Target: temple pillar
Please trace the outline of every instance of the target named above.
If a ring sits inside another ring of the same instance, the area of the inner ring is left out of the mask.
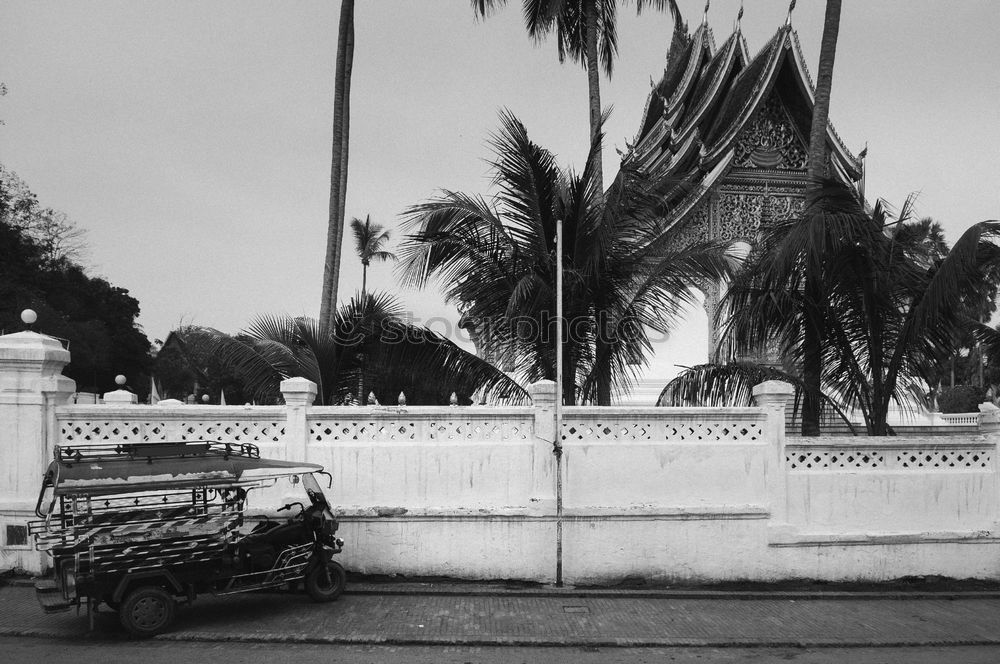
[[[716,359],[719,349],[720,333],[718,325],[717,317],[719,313],[721,297],[721,285],[716,282],[708,284],[704,284],[701,289],[704,295],[704,299],[703,306],[707,315],[708,349],[708,361],[712,363]]]

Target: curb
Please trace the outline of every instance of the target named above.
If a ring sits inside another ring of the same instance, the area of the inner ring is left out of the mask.
[[[869,591],[809,590],[744,590],[670,589],[578,588],[570,586],[559,588],[548,586],[514,588],[510,587],[472,584],[433,584],[405,583],[356,583],[345,588],[344,595],[423,596],[453,596],[486,597],[490,596],[562,598],[653,599],[745,600],[787,600],[810,601],[833,600],[933,600],[1000,599],[1000,590],[873,590]],[[6,586],[34,588],[34,579],[9,579]]]
[[[426,596],[495,596],[561,598],[654,599],[753,600],[895,600],[1000,599],[1000,590],[980,591],[792,591],[667,590],[578,589],[568,588],[510,589],[506,588],[388,587],[360,585],[345,589],[344,595]]]
[[[822,649],[835,648],[896,648],[913,647],[999,646],[1000,639],[922,640],[874,642],[818,640],[814,641],[770,640],[766,641],[722,640],[691,638],[634,639],[624,638],[610,639],[602,637],[562,639],[547,637],[441,637],[319,636],[302,633],[271,633],[239,634],[216,632],[174,632],[153,637],[152,641],[167,642],[246,643],[272,643],[326,645],[509,647],[558,648],[563,647],[630,648],[669,648],[674,647],[697,648],[755,649],[776,648]],[[136,642],[125,636],[116,638],[112,635],[80,634],[75,635],[39,629],[0,629],[0,637],[44,638],[56,640],[79,640]]]

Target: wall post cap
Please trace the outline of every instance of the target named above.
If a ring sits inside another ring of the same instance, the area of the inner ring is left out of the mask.
[[[291,377],[280,382],[280,389],[283,393],[288,392],[292,392],[296,393],[305,392],[317,393],[317,385],[312,381],[303,377]]]
[[[123,389],[119,389],[110,392],[104,393],[102,398],[105,404],[136,404],[138,401],[137,395],[129,391]]]
[[[280,390],[284,398],[286,405],[293,406],[311,405],[315,399],[318,390],[316,383],[308,379],[301,377],[291,377],[280,382]]]
[[[70,361],[70,352],[65,349],[60,341],[52,337],[34,332],[27,331],[5,335],[0,335],[0,362],[8,360],[12,362],[35,361],[47,363],[55,362],[65,364]]]
[[[755,398],[760,397],[766,397],[770,396],[775,397],[779,396],[787,398],[794,394],[794,387],[790,384],[786,382],[777,380],[769,380],[758,384],[752,388],[752,394]]]
[[[554,403],[556,396],[556,382],[549,380],[540,380],[528,386],[528,392],[530,397],[535,405],[542,403]]]

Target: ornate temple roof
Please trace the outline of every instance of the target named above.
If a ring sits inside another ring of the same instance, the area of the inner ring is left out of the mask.
[[[730,36],[716,49],[711,29],[705,21],[691,35],[684,25],[674,30],[663,76],[652,88],[643,113],[641,126],[628,155],[644,168],[674,176],[695,179],[703,191],[734,167],[776,168],[777,162],[769,163],[767,155],[754,154],[751,158],[741,143],[749,133],[762,131],[756,125],[769,121],[786,143],[780,169],[805,171],[805,154],[800,146],[804,140],[807,150],[814,98],[814,86],[807,70],[797,35],[789,23],[781,27],[752,58],[738,24]],[[831,125],[827,137],[832,175],[846,182],[859,180],[862,163],[845,146]]]

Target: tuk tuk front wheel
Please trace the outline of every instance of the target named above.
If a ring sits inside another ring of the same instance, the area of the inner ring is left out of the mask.
[[[154,586],[141,586],[131,591],[125,598],[119,610],[119,616],[122,626],[132,635],[142,638],[148,638],[165,631],[174,621],[176,609],[175,601],[168,593],[161,588]]]
[[[306,575],[304,579],[305,590],[312,599],[318,602],[326,602],[336,600],[344,591],[346,584],[346,573],[342,566],[338,563],[332,561],[326,564],[315,565]]]

